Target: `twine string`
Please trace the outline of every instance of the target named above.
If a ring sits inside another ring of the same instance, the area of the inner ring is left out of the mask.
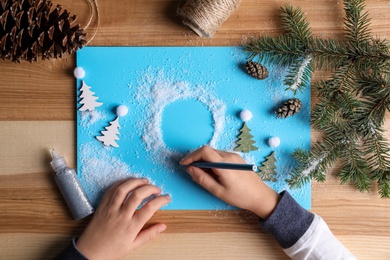
[[[96,25],[94,29],[94,31],[92,35],[88,40],[86,44],[87,45],[91,42],[96,35],[99,27],[100,21],[100,17],[99,13],[97,0],[85,0],[88,2],[89,6],[90,16],[88,21],[84,29],[86,31],[91,24],[94,19],[96,20]]]
[[[194,31],[197,35],[201,36],[212,37],[216,31],[230,16],[237,8],[242,0],[188,0],[179,4],[177,11],[178,15],[182,17],[182,22]]]

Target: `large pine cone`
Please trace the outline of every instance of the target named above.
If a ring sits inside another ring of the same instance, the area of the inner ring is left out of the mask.
[[[247,61],[245,65],[245,70],[246,68],[247,73],[259,80],[264,79],[268,77],[268,71],[266,67],[256,62],[251,61]]]
[[[278,108],[275,112],[277,114],[276,118],[282,117],[280,118],[286,118],[289,116],[291,116],[299,112],[302,106],[302,102],[298,99],[297,98],[293,98],[284,102],[282,106]]]
[[[72,16],[58,4],[55,8],[49,0],[0,0],[0,58],[5,59],[9,59],[15,62],[20,62],[21,60],[34,61],[38,60],[40,54],[42,59],[61,58],[64,53],[72,53],[83,46],[86,42],[84,38],[86,34],[78,25],[71,27],[76,18],[75,14]]]

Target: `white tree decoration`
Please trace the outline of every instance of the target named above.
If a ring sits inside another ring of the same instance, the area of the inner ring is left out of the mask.
[[[108,146],[119,147],[119,146],[116,142],[116,140],[119,140],[119,137],[117,136],[119,133],[119,117],[118,117],[113,121],[111,121],[109,126],[105,127],[106,131],[101,131],[102,135],[103,136],[96,136],[96,138],[100,141],[106,146]]]
[[[90,90],[91,87],[86,84],[85,81],[82,81],[82,86],[80,90],[81,92],[80,97],[81,99],[79,103],[83,106],[78,109],[81,111],[85,111],[87,110],[92,111],[97,107],[101,106],[103,103],[95,101],[99,98],[93,95],[96,93]]]
[[[105,127],[106,131],[101,131],[102,136],[96,136],[96,138],[100,141],[106,146],[108,146],[119,147],[119,146],[116,142],[116,140],[119,140],[118,133],[119,135],[119,130],[118,130],[120,126],[119,123],[119,117],[121,117],[125,116],[128,112],[128,108],[124,105],[119,105],[121,106],[118,106],[116,111],[117,115],[117,118],[113,121],[111,121],[109,126]]]

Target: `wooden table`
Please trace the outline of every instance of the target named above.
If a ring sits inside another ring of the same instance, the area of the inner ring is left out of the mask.
[[[70,55],[60,60],[42,61],[32,64],[25,62],[18,64],[5,61],[0,61],[0,198],[0,259],[44,259],[54,256],[62,250],[73,236],[79,235],[88,220],[78,222],[73,220],[54,182],[49,162],[49,149],[54,147],[67,158],[71,166],[75,166],[75,81],[72,74],[75,64],[75,55]],[[177,1],[169,0],[121,0],[115,1],[99,0],[100,28],[90,45],[144,45],[148,46],[169,45],[192,46],[215,45],[240,45],[243,38],[262,33],[280,34],[278,12],[285,1],[268,1],[244,0],[239,8],[211,39],[200,38],[182,25],[176,14]],[[272,237],[258,228],[257,219],[245,212],[227,211],[161,211],[154,216],[150,223],[160,221],[168,224],[168,229],[154,241],[135,252],[134,259],[284,259],[287,258]],[[348,185],[340,186],[337,178],[331,175],[325,183],[313,183],[312,211],[322,216],[339,240],[360,259],[390,259],[390,200],[378,198],[376,187],[364,195]],[[343,31],[343,1],[325,1],[290,0],[291,5],[301,6],[311,24],[314,34],[324,37],[341,38]],[[390,39],[390,6],[388,1],[365,1],[371,17],[373,34]],[[64,0],[60,3],[71,12],[76,13],[82,26],[87,23],[89,11],[87,1]],[[314,80],[320,79],[325,73],[316,72]],[[318,133],[313,132],[312,139],[318,139]],[[87,31],[93,32],[94,22]]]

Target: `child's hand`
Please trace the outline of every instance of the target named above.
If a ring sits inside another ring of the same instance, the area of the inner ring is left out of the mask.
[[[127,255],[136,248],[148,242],[167,228],[164,224],[155,224],[145,229],[141,230],[145,224],[153,215],[157,210],[170,201],[170,197],[166,196],[158,196],[145,204],[140,210],[137,210],[143,200],[151,195],[157,195],[161,193],[161,190],[155,186],[149,184],[148,179],[131,179],[124,182],[119,182],[113,185],[107,192],[101,202],[95,214],[83,233],[77,241],[76,246],[80,252],[90,259],[115,259],[122,258]]]
[[[218,169],[206,170],[192,166],[188,166],[187,171],[194,180],[217,197],[234,206],[251,211],[262,218],[266,218],[271,214],[278,202],[279,198],[278,194],[262,182],[258,175],[253,172]],[[246,163],[238,154],[220,151],[204,146],[182,159],[180,163],[184,166],[196,161],[220,162],[241,163]]]

